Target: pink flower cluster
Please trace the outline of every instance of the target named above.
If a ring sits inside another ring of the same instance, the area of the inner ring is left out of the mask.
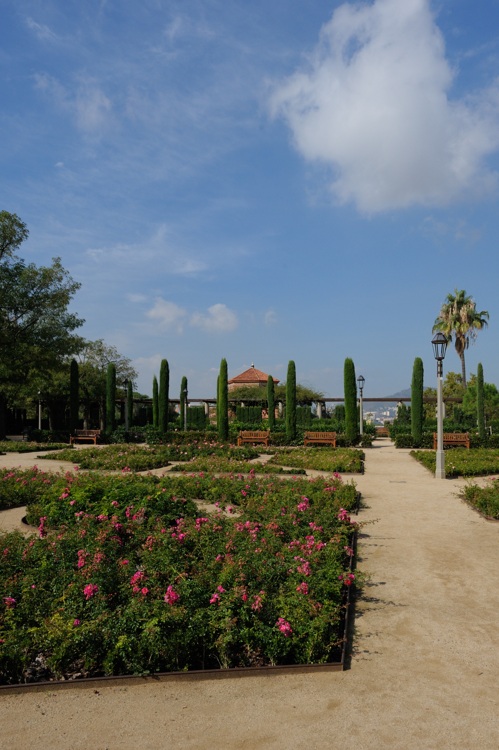
[[[45,523],[47,519],[47,517],[43,516],[45,517],[40,517],[40,522],[38,528],[39,536],[41,539],[47,536],[47,533],[45,529]]]
[[[97,593],[99,589],[97,585],[95,584],[88,584],[83,588],[83,592],[87,601],[93,597]]]
[[[210,604],[215,604],[220,605],[220,594],[224,593],[227,591],[220,585],[219,585],[216,592],[211,596],[210,600]]]
[[[276,625],[280,631],[285,637],[289,637],[292,635],[293,631],[290,623],[283,618],[279,617],[276,623]]]
[[[352,573],[350,573],[345,575],[341,574],[338,576],[338,580],[342,580],[344,585],[349,586],[352,584],[355,579],[355,575]]]
[[[309,508],[310,502],[308,498],[302,495],[301,502],[297,504],[297,510],[301,512],[305,512]]]
[[[172,605],[176,603],[180,598],[179,594],[175,591],[172,585],[169,585],[164,596],[164,600],[167,604]]]
[[[4,603],[7,609],[14,609],[17,603],[16,599],[10,596],[7,596],[3,598]]]

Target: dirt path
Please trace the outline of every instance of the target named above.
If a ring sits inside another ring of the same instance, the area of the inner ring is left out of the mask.
[[[359,519],[377,521],[365,527],[359,543],[359,567],[371,577],[357,608],[351,669],[342,673],[266,674],[241,678],[172,678],[117,685],[94,684],[13,694],[0,693],[0,746],[5,750],[47,747],[56,750],[141,750],[169,748],[200,750],[274,750],[375,750],[389,748],[400,750],[498,750],[499,741],[499,524],[484,521],[455,496],[463,481],[436,480],[403,451],[396,451],[389,441],[378,441],[367,454],[365,475],[355,479],[366,505]]]

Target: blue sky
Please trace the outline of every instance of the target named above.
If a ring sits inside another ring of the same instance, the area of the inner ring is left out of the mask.
[[[467,353],[468,373],[482,361],[486,381],[499,384],[498,322],[499,236],[499,0],[403,0],[345,3],[321,0],[140,0],[3,0],[0,36],[0,209],[17,213],[27,224],[31,234],[20,255],[40,265],[57,255],[81,286],[73,306],[86,321],[81,334],[91,340],[101,338],[135,362],[139,391],[150,394],[162,357],[170,362],[172,396],[186,374],[191,397],[214,397],[221,357],[227,358],[230,378],[252,365],[285,381],[288,360],[295,360],[298,380],[333,397],[343,395],[343,360],[350,356],[366,379],[365,396],[384,396],[409,386],[415,356],[424,358],[426,386],[434,386],[436,370],[431,347],[432,325],[448,292],[464,288],[490,316],[490,324]],[[444,370],[460,371],[457,355],[449,348]]]

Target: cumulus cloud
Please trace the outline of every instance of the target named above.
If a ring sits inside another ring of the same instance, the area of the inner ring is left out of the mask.
[[[463,99],[450,99],[454,75],[445,56],[444,41],[431,13],[428,0],[376,0],[371,4],[345,4],[336,9],[330,21],[322,27],[319,43],[308,61],[306,69],[300,70],[274,89],[271,98],[273,116],[283,117],[290,127],[297,150],[308,160],[328,165],[333,173],[331,188],[335,200],[341,203],[353,202],[361,212],[373,213],[416,205],[442,205],[458,198],[471,189],[479,192],[490,189],[495,183],[495,178],[486,168],[484,159],[499,147],[499,98],[497,88]]]
[[[231,332],[237,327],[238,323],[236,315],[224,304],[218,303],[208,308],[207,313],[194,313],[191,317],[191,325],[202,329],[209,332]]]
[[[163,329],[173,329],[178,333],[182,333],[184,325],[187,315],[187,311],[173,302],[165,300],[159,297],[155,301],[154,306],[146,313],[147,317],[153,320]]]
[[[201,329],[209,333],[220,333],[233,331],[238,325],[237,315],[224,304],[220,303],[210,306],[206,312],[195,312],[191,313],[174,302],[166,300],[161,297],[157,297],[152,308],[146,312],[147,317],[156,322],[162,330],[173,330],[179,333],[183,333],[186,324],[193,327]]]

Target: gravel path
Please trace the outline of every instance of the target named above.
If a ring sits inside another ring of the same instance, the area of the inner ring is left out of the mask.
[[[3,750],[46,748],[57,750],[141,750],[169,748],[200,750],[303,750],[378,750],[389,748],[404,750],[497,750],[499,746],[499,524],[484,520],[456,497],[463,480],[436,480],[403,450],[395,450],[389,440],[382,440],[366,453],[366,474],[355,478],[366,506],[358,519],[374,523],[364,526],[359,543],[359,567],[370,576],[357,606],[351,668],[345,672],[267,673],[244,677],[146,679],[111,685],[101,682],[64,687],[0,693],[0,745]]]

